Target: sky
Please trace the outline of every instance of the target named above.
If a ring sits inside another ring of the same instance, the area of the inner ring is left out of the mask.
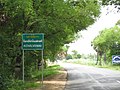
[[[82,38],[80,38],[74,43],[70,43],[69,45],[70,47],[68,51],[69,54],[72,54],[73,49],[74,50],[78,51],[78,53],[83,54],[91,54],[89,53],[94,54],[96,53],[91,46],[91,42],[99,33],[99,31],[104,30],[102,29],[114,27],[116,22],[119,20],[120,20],[120,13],[117,13],[115,8],[114,10],[114,7],[111,6],[109,7],[105,7],[101,9],[101,13],[102,12],[99,19],[92,25],[87,28],[87,30],[84,30],[80,32],[82,36]]]

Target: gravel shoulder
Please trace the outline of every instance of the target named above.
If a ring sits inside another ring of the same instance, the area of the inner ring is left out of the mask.
[[[37,88],[33,90],[64,90],[65,86],[66,86],[67,76],[67,71],[64,69],[60,69],[58,74],[47,77],[44,79],[44,84],[43,89]]]

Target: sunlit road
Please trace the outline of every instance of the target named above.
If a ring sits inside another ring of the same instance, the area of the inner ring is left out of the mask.
[[[82,65],[72,64],[70,64],[66,63],[61,65],[67,70],[68,74],[68,79],[65,90],[120,90],[120,72],[110,70],[101,68],[90,67]]]

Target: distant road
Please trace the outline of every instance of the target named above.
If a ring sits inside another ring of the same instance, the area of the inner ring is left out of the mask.
[[[98,68],[87,66],[75,64],[65,63],[64,64],[60,64],[67,70],[68,74],[68,79],[67,84],[65,90],[120,90],[120,72],[110,70],[101,68]]]

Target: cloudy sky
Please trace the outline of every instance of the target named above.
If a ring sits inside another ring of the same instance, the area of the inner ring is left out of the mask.
[[[113,27],[118,20],[120,20],[120,13],[117,13],[115,9],[112,8],[114,7],[105,7],[100,11],[102,11],[101,16],[94,24],[87,28],[89,29],[82,31],[81,32],[81,33],[83,37],[79,39],[74,43],[69,44],[70,47],[68,53],[71,53],[72,50],[77,50],[80,54],[84,54],[95,53],[95,52],[91,46],[91,42],[99,33],[99,31],[104,30],[102,29]]]

